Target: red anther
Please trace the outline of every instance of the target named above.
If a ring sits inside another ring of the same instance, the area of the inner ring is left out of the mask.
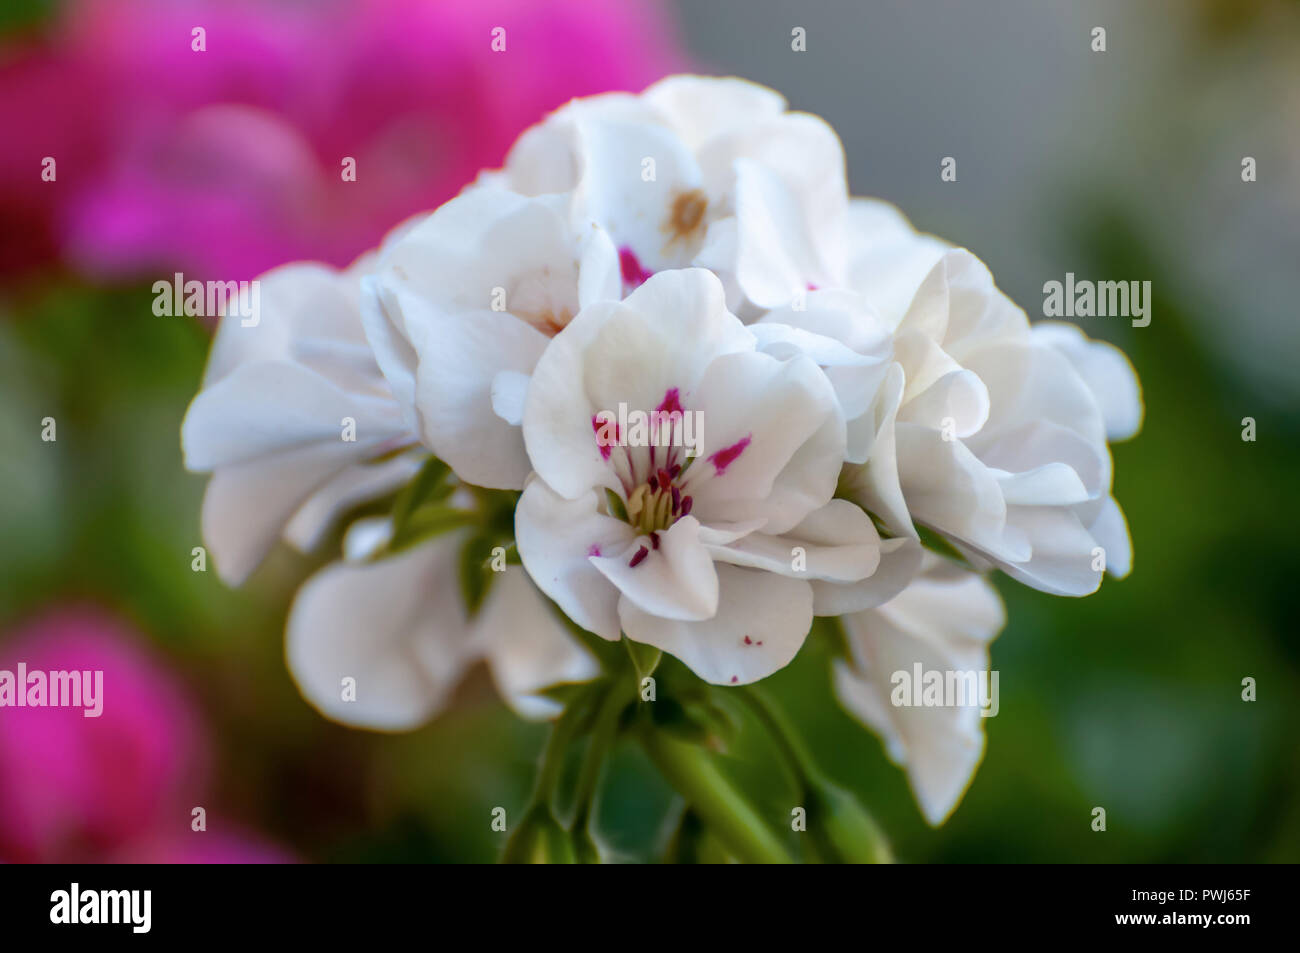
[[[659,486],[658,480],[655,475],[651,475],[648,480],[648,485],[651,491],[654,492],[658,490]]]
[[[667,470],[661,468],[658,470],[657,475],[658,481],[660,486],[667,487],[671,485],[672,479]]]
[[[671,487],[672,509],[672,513],[676,514],[681,505],[681,494],[679,489],[675,486]]]
[[[674,479],[681,473],[682,468],[680,464],[673,464],[670,469],[669,472],[671,478]]]
[[[640,564],[647,556],[649,551],[646,546],[640,546],[638,550],[631,559],[629,563],[630,567],[634,568]]]
[[[682,500],[681,511],[681,515],[685,516],[689,514],[693,505],[693,497],[687,496]]]
[[[651,532],[650,537],[653,549],[658,550],[660,545],[660,541],[657,532]]]

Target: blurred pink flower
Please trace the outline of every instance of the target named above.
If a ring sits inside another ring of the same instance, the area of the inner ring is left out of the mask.
[[[15,132],[0,152],[0,234],[28,257],[52,245],[76,267],[97,276],[153,276],[176,268],[198,278],[243,279],[288,260],[315,259],[341,266],[375,243],[398,221],[453,197],[481,168],[498,165],[517,133],[571,97],[616,89],[638,89],[681,65],[654,0],[320,0],[311,4],[237,0],[73,0],[47,43],[0,67],[0,127]],[[39,180],[44,156],[57,159],[57,183]],[[356,182],[341,180],[343,157],[356,159]],[[191,50],[191,30],[204,28],[206,52]],[[491,49],[496,27],[504,29],[505,52]]]
[[[102,671],[102,713],[88,718],[81,707],[0,707],[0,859],[24,862],[170,858],[170,862],[209,862],[208,858],[284,858],[284,853],[254,840],[221,833],[211,816],[203,834],[190,832],[191,807],[204,803],[208,756],[199,719],[178,680],[155,660],[131,632],[94,609],[62,609],[33,620],[0,643],[0,670],[15,672],[20,661],[31,671]]]

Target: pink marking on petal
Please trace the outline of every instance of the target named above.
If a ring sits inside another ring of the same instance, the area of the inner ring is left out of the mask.
[[[667,390],[663,399],[660,404],[655,410],[666,413],[679,412],[685,412],[679,398],[679,389],[674,387]]]
[[[627,245],[619,249],[619,258],[621,274],[624,284],[630,288],[638,287],[654,274],[644,269],[635,253]]]
[[[730,680],[733,684],[738,682],[738,676],[734,675],[733,675]]]
[[[601,420],[600,415],[593,415],[592,420],[593,431],[596,435],[596,440],[603,460],[608,460],[611,454],[611,447],[620,443],[621,439],[618,422],[614,420]],[[613,430],[613,438],[611,442],[607,436],[602,436],[602,430],[611,426]]]
[[[743,439],[732,445],[715,452],[708,459],[714,464],[716,474],[722,474],[730,464],[740,457],[751,441],[751,436],[747,435]]]
[[[744,644],[748,645],[752,644],[751,638],[747,635],[743,638]]]
[[[602,556],[600,548],[597,544],[592,544],[589,548],[587,553],[588,557],[598,557]]]

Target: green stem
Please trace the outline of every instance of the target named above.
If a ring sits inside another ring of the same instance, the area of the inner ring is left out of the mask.
[[[576,782],[574,799],[575,807],[570,829],[576,832],[582,831],[587,827],[592,811],[596,791],[609,752],[618,734],[623,710],[635,697],[635,684],[625,679],[616,678],[597,709],[591,739]]]
[[[681,741],[647,723],[641,733],[641,741],[648,755],[668,781],[684,798],[731,854],[741,861],[749,863],[791,863],[790,855],[752,806],[716,766],[708,753],[698,746]]]
[[[824,775],[811,754],[782,712],[763,691],[752,685],[737,690],[773,739],[788,768],[799,776],[795,787],[807,798],[808,821],[820,853],[855,863],[892,863],[893,857],[883,831],[852,794],[836,785]]]
[[[775,743],[783,769],[796,794],[803,794],[807,786],[807,780],[817,772],[810,754],[788,724],[783,715],[760,689],[751,685],[727,690],[732,697],[739,697],[748,707]]]
[[[592,702],[590,696],[582,696],[571,703],[552,725],[535,781],[530,803],[552,803],[560,774],[563,769],[567,750],[577,733],[577,729],[589,713]]]

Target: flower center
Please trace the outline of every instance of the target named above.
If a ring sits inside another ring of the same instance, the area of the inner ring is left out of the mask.
[[[675,480],[681,475],[682,467],[674,463],[669,469],[661,468],[645,482],[636,487],[629,497],[625,505],[628,523],[642,532],[650,535],[670,527],[679,516],[688,515],[693,501],[689,495],[684,496]]]
[[[669,217],[667,231],[670,236],[670,242],[682,241],[691,236],[702,224],[708,205],[707,195],[701,189],[693,189],[677,195],[672,204]]]

